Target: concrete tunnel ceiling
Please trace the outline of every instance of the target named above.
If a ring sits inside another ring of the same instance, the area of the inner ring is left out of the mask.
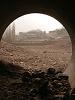
[[[74,82],[75,78],[75,69],[74,64],[75,66],[75,59],[74,61],[75,55],[75,34],[74,36],[75,30],[75,22],[74,20],[75,16],[73,12],[74,12],[74,8],[73,10],[74,7],[73,2],[67,1],[69,2],[58,0],[59,1],[55,0],[55,2],[52,0],[34,0],[28,1],[30,0],[24,1],[25,0],[21,1],[15,0],[17,1],[12,1],[12,5],[10,1],[8,2],[4,1],[0,4],[3,5],[5,4],[5,9],[2,9],[3,7],[2,5],[0,10],[1,10],[1,13],[2,11],[0,18],[1,16],[0,32],[0,38],[1,38],[5,30],[10,23],[19,17],[26,14],[33,13],[41,13],[46,14],[55,18],[56,19],[65,27],[69,34],[71,38],[72,44],[72,60],[71,64],[67,70],[67,73],[70,77],[70,82],[73,88],[74,86],[75,88],[75,80]],[[73,5],[72,8],[70,7],[71,3]],[[69,69],[72,68],[71,70]]]

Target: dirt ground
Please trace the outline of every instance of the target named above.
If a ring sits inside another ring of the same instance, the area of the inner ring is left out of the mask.
[[[3,41],[1,41],[0,46],[0,100],[38,100],[74,100],[71,98],[73,98],[72,92],[68,78],[68,76],[63,75],[62,72],[67,68],[71,58],[72,50],[71,46],[71,42],[66,39],[59,39],[59,42],[58,40],[50,43],[46,45],[26,45],[22,46],[8,43]],[[70,97],[71,99],[69,99]],[[18,65],[20,66],[17,66]],[[26,69],[28,70],[25,70]]]
[[[44,70],[49,68],[52,67],[50,68],[55,68],[56,70],[60,70],[64,71],[67,67],[70,61],[72,52],[71,44],[69,40],[67,39],[61,39],[57,40],[54,42],[50,44],[44,45],[35,45],[31,46],[33,45],[28,46],[30,45],[26,46],[28,45],[22,46],[17,45],[19,46],[17,46],[13,44],[7,43],[3,41],[1,41],[0,46],[0,60],[2,60],[15,64],[17,64],[25,68],[25,69],[29,69],[31,70],[38,69],[36,70],[40,69]]]

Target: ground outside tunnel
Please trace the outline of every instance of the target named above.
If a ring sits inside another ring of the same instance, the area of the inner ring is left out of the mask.
[[[70,84],[68,78],[68,76],[64,75],[63,76],[63,72],[67,67],[67,62],[68,62],[70,57],[71,51],[69,51],[70,49],[69,50],[70,45],[66,45],[68,46],[67,48],[65,44],[65,50],[64,48],[58,49],[55,48],[58,47],[60,48],[60,44],[55,47],[54,45],[54,47],[50,45],[45,46],[45,50],[41,52],[39,52],[39,55],[37,53],[36,60],[39,60],[37,61],[41,62],[43,63],[39,65],[39,63],[35,61],[34,65],[33,63],[35,59],[32,59],[32,54],[34,54],[33,56],[35,57],[36,52],[33,51],[35,50],[31,48],[33,47],[29,47],[32,53],[29,52],[27,48],[26,50],[26,45],[25,47],[13,46],[13,44],[9,44],[8,42],[8,46],[6,42],[2,42],[2,44],[0,50],[0,58],[1,62],[0,60],[0,100],[36,100],[74,100],[75,90],[75,89],[71,89]],[[40,51],[43,50],[41,46],[38,47],[37,46],[35,51],[40,49]],[[25,53],[30,54],[30,57],[27,55],[26,54],[24,58],[23,53]],[[49,58],[47,58],[49,54],[50,57],[53,57],[53,59]],[[50,49],[48,48],[54,48],[50,50],[52,51],[46,51]],[[24,65],[22,61],[24,60],[26,64]],[[60,55],[56,52],[59,52],[62,51]],[[18,64],[18,62],[22,59],[21,63]],[[54,59],[53,54],[53,52],[56,57]],[[63,58],[63,62],[61,63],[61,58]],[[45,57],[45,59],[41,60],[42,57]],[[22,57],[21,56],[19,60],[20,53],[21,53]],[[68,52],[63,53],[63,50]],[[23,49],[25,48],[26,51],[23,51]],[[44,66],[43,67],[44,60],[45,62]],[[22,54],[21,52],[22,50],[23,52]],[[17,54],[15,57],[15,55],[17,52]],[[25,57],[29,57],[29,58],[25,58]],[[40,54],[42,56],[39,56]],[[5,61],[6,58],[7,61]],[[27,62],[28,60],[29,62],[29,63]],[[31,66],[29,64],[30,62]],[[12,51],[17,51],[15,52]],[[49,59],[50,61],[47,60]],[[58,59],[59,57],[60,59]],[[46,58],[46,62],[45,60]],[[66,66],[65,64],[66,62]],[[37,63],[37,67],[36,65]],[[26,67],[27,65],[27,69]],[[35,69],[34,67],[35,65]],[[57,51],[54,51],[55,50]],[[4,62],[3,60],[4,59]]]

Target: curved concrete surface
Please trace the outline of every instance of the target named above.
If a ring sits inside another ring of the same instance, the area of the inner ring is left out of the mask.
[[[68,75],[69,75],[69,80],[71,84],[72,88],[75,87],[75,8],[74,10],[75,3],[71,0],[66,1],[68,0],[11,0],[13,1],[9,0],[7,1],[5,0],[1,0],[0,3],[0,40],[1,38],[3,34],[3,33],[8,25],[17,18],[23,15],[31,13],[41,13],[49,15],[53,17],[59,21],[59,22],[63,24],[64,28],[65,27],[69,34],[72,42],[72,57],[70,65],[68,67],[64,73]]]

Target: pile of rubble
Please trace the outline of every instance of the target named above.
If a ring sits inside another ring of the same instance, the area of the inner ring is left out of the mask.
[[[68,76],[67,76],[63,74],[61,73],[63,72],[56,72],[55,69],[51,68],[50,67],[47,71],[47,72],[36,71],[30,75],[28,72],[25,72],[23,75],[22,80],[26,87],[28,85],[29,88],[30,86],[29,92],[28,90],[29,98],[28,100],[60,100],[58,99],[63,100],[68,100],[70,98],[70,94],[71,88],[68,80]],[[37,98],[39,99],[34,99]],[[33,99],[30,99],[31,98]]]
[[[14,100],[12,99],[19,100],[74,100],[74,97],[75,91],[74,89],[71,93],[71,88],[68,80],[68,76],[67,76],[63,74],[62,73],[62,72],[57,71],[53,68],[49,68],[46,72],[42,71],[41,70],[32,72],[26,71],[20,76],[20,83],[18,80],[18,83],[16,82],[9,85],[0,91],[0,100]]]

